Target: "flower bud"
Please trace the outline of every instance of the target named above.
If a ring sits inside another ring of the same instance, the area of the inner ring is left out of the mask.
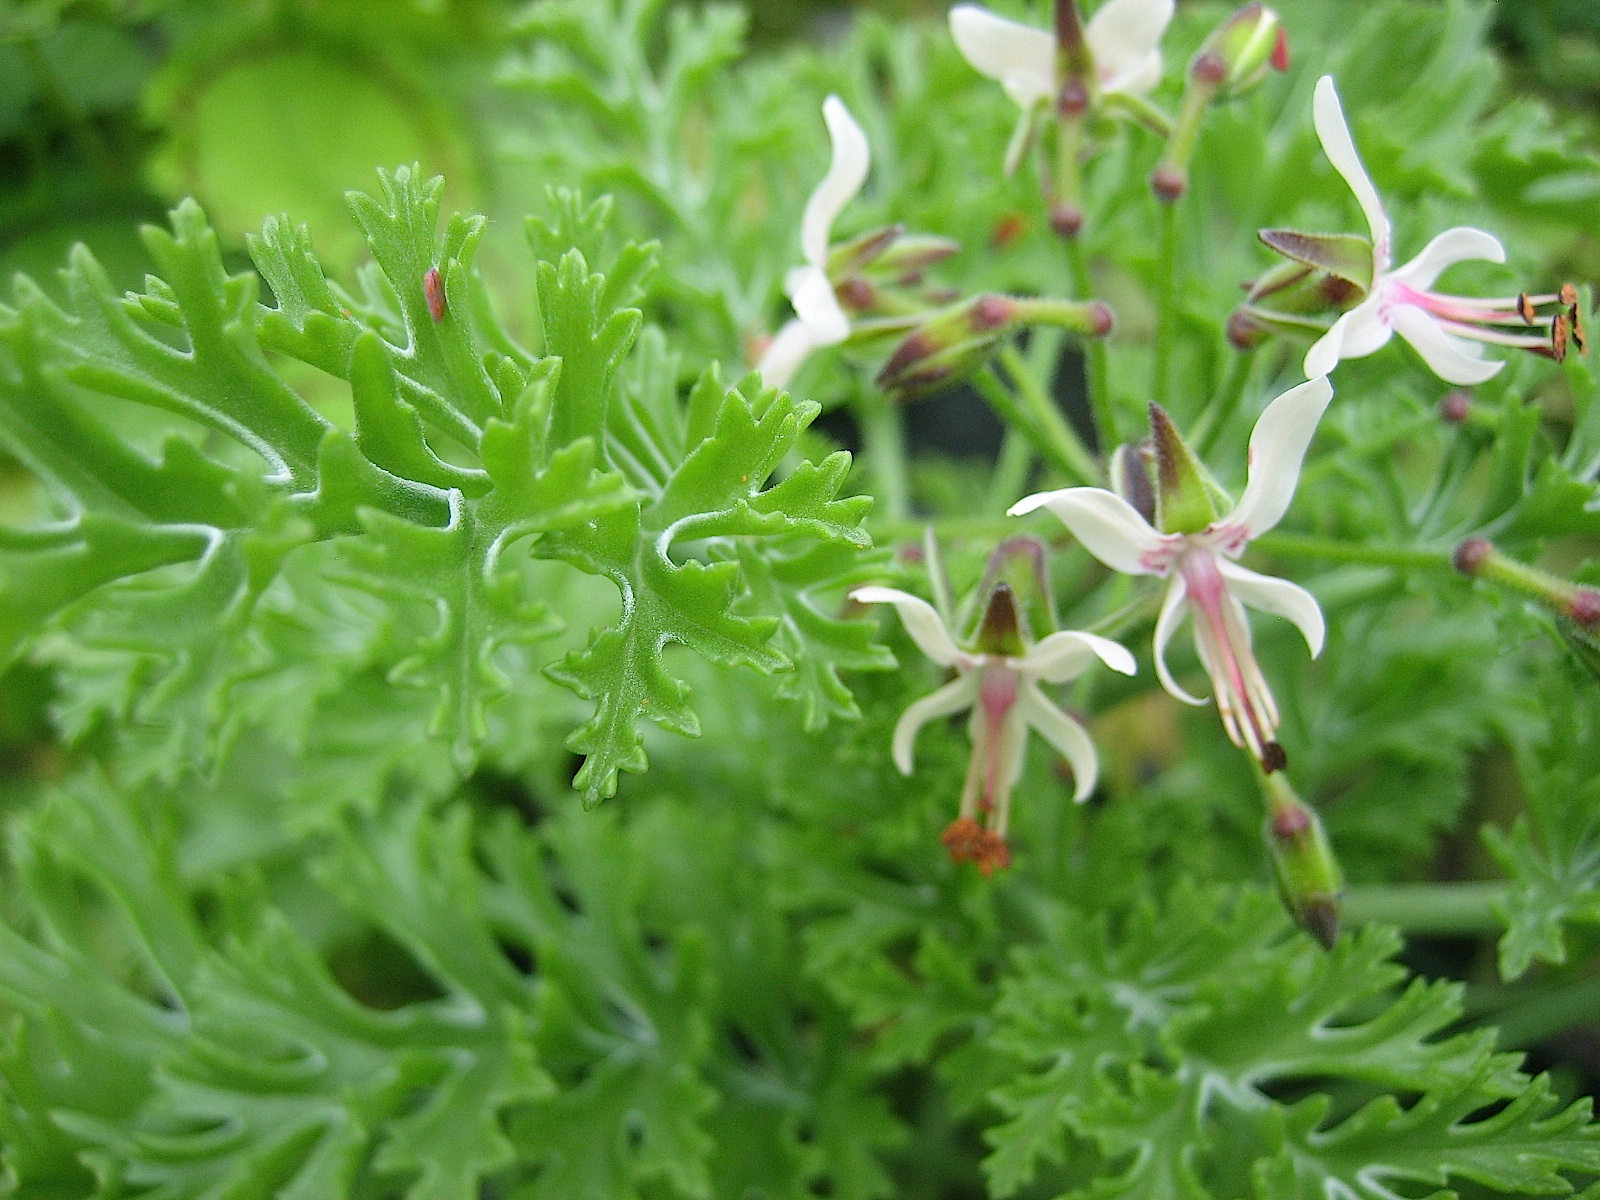
[[[1340,898],[1343,888],[1342,873],[1318,815],[1294,793],[1281,771],[1262,777],[1267,803],[1265,837],[1281,899],[1292,918],[1326,948],[1331,949],[1338,935]]]
[[[1154,447],[1151,439],[1147,438],[1136,443],[1121,445],[1111,456],[1108,467],[1111,489],[1129,503],[1148,522],[1154,525],[1156,521],[1156,495],[1152,481],[1154,465]]]
[[[1052,585],[1048,574],[1046,548],[1041,540],[1030,534],[1003,539],[991,553],[976,593],[986,605],[981,623],[973,636],[973,643],[988,653],[1020,653],[1013,650],[991,650],[983,643],[996,635],[990,632],[994,622],[1005,615],[996,610],[1001,590],[1006,591],[1012,614],[1011,621],[1022,641],[1029,644],[1056,631],[1057,625]]]
[[[948,238],[926,235],[904,235],[894,240],[865,268],[869,277],[885,279],[907,286],[918,283],[927,269],[957,254],[960,250],[960,243]]]
[[[1239,9],[1214,29],[1191,61],[1190,72],[1219,87],[1218,96],[1229,97],[1240,95],[1258,85],[1266,76],[1269,69],[1286,70],[1288,65],[1287,46],[1279,14],[1259,3],[1250,3]]]
[[[1490,582],[1528,597],[1585,630],[1593,630],[1600,625],[1600,590],[1575,583],[1538,568],[1520,562],[1502,553],[1485,538],[1471,537],[1458,544],[1452,556],[1453,565],[1463,574]]]

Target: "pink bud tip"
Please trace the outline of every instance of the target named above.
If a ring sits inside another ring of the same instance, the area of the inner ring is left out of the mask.
[[[1600,590],[1590,587],[1579,587],[1568,606],[1568,616],[1576,623],[1586,628],[1592,628],[1600,623]]]
[[[1197,56],[1191,66],[1191,73],[1196,80],[1211,85],[1219,85],[1227,78],[1228,66],[1225,60],[1216,52],[1207,52]]]
[[[1493,546],[1487,539],[1480,537],[1473,537],[1465,540],[1456,547],[1452,557],[1452,563],[1459,572],[1470,576],[1476,574],[1493,551]]]
[[[442,320],[446,312],[446,295],[441,275],[437,267],[431,267],[425,272],[423,283],[425,299],[432,320],[437,323]]]
[[[1103,303],[1097,301],[1091,303],[1089,311],[1090,327],[1090,335],[1096,337],[1104,337],[1110,334],[1114,325],[1114,315],[1111,309]]]
[[[836,288],[837,297],[843,306],[854,311],[861,312],[871,308],[876,298],[875,289],[866,280],[856,277],[845,281]]]
[[[1058,204],[1051,207],[1050,223],[1053,230],[1058,236],[1068,239],[1076,238],[1082,227],[1084,219],[1083,211],[1075,205]]]
[[[1157,168],[1151,176],[1151,185],[1158,198],[1169,203],[1178,200],[1187,189],[1187,181],[1185,175],[1173,167],[1164,165]]]
[[[1277,809],[1272,815],[1271,824],[1273,837],[1280,841],[1289,841],[1305,833],[1311,826],[1310,816],[1304,807],[1296,805]]]
[[[1290,65],[1289,47],[1284,29],[1280,26],[1278,30],[1271,58],[1271,64],[1274,69],[1280,72],[1286,72]]]
[[[1447,393],[1439,402],[1439,412],[1442,419],[1453,425],[1461,425],[1470,418],[1472,411],[1472,401],[1469,393],[1458,389]]]
[[[1266,334],[1260,324],[1244,310],[1236,309],[1230,315],[1226,324],[1226,336],[1235,349],[1242,351],[1248,351],[1257,347],[1265,340]]]
[[[989,331],[1000,327],[1011,321],[1016,313],[1016,302],[1009,297],[998,295],[983,295],[976,301],[972,314],[972,323],[975,331]]]

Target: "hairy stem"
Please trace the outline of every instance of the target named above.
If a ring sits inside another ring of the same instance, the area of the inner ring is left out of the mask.
[[[1086,391],[1090,410],[1095,423],[1098,447],[1103,457],[1108,456],[1119,442],[1115,410],[1108,387],[1108,355],[1103,339],[1087,339],[1084,347],[1086,370]],[[1074,298],[1080,301],[1092,299],[1092,284],[1086,254],[1079,239],[1071,239],[1064,242],[1067,256]]]
[[[1042,435],[1058,463],[1075,482],[1094,483],[1099,479],[1100,471],[1094,459],[1067,422],[1053,399],[1041,385],[1013,345],[1008,344],[999,352],[999,360],[1012,382],[1028,416]]]
[[[1374,546],[1317,537],[1283,533],[1267,533],[1256,539],[1253,544],[1266,553],[1279,557],[1320,559],[1334,562],[1432,570],[1453,570],[1450,551],[1408,547]]]
[[[1028,437],[1022,430],[1008,424],[991,479],[983,511],[998,517],[1003,516],[1007,508],[1018,499],[1026,485],[1034,460],[1034,453]]]
[[[1204,458],[1214,445],[1217,437],[1237,409],[1248,385],[1254,361],[1252,353],[1232,351],[1221,383],[1196,422],[1191,434],[1190,441],[1197,454]]]
[[[872,391],[866,395],[858,411],[861,429],[863,451],[874,478],[883,516],[890,521],[905,521],[910,515],[910,489],[904,427],[900,408],[891,398]]]
[[[1178,269],[1178,216],[1176,203],[1160,205],[1160,242],[1158,272],[1158,321],[1155,335],[1152,398],[1164,405],[1169,404],[1173,348],[1176,340],[1176,328]]]

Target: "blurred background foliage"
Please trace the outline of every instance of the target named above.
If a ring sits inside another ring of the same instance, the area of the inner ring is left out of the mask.
[[[288,211],[310,223],[326,261],[350,266],[360,245],[344,214],[342,191],[368,183],[373,164],[418,161],[450,182],[447,205],[515,218],[530,205],[497,166],[493,135],[496,111],[520,101],[494,85],[524,5],[498,0],[242,0],[0,0],[0,279],[22,270],[47,280],[75,240],[87,242],[119,283],[135,284],[146,266],[135,228],[187,194],[197,196],[219,228],[239,242],[269,214]],[[1600,118],[1600,5],[1590,0],[1519,0],[1497,6],[1497,33],[1521,85],[1536,89],[1583,121]],[[946,5],[925,0],[863,0],[850,6],[816,0],[756,0],[751,6],[751,40],[768,48],[793,39],[828,39],[861,11],[938,19]],[[1555,185],[1597,193],[1600,185],[1586,177]]]

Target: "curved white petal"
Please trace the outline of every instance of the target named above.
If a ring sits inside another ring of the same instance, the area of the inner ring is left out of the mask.
[[[1168,695],[1187,704],[1206,704],[1203,700],[1182,690],[1166,665],[1166,649],[1189,612],[1186,601],[1189,596],[1189,588],[1181,575],[1175,572],[1162,598],[1162,610],[1155,620],[1155,636],[1150,643],[1150,656],[1155,659],[1155,674]]]
[[[1388,279],[1418,290],[1428,290],[1444,270],[1457,262],[1475,260],[1504,263],[1507,254],[1501,242],[1491,234],[1475,228],[1458,226],[1447,230],[1434,237],[1421,252],[1405,264],[1389,273]]]
[[[1250,539],[1278,524],[1290,505],[1307,449],[1334,392],[1326,376],[1317,376],[1277,397],[1264,409],[1251,434],[1248,453],[1248,481],[1239,502],[1226,520],[1229,525],[1243,528]]]
[[[1126,500],[1102,488],[1077,487],[1028,496],[1007,510],[1010,516],[1021,516],[1040,507],[1047,507],[1095,557],[1113,569],[1127,574],[1162,574],[1166,567],[1153,561],[1164,557],[1166,541]]]
[[[1315,89],[1313,112],[1315,128],[1326,156],[1353,192],[1367,220],[1374,248],[1376,275],[1387,269],[1390,260],[1391,228],[1380,198],[1355,148],[1332,77],[1325,75],[1319,79]]]
[[[894,606],[908,634],[927,657],[941,666],[964,665],[971,660],[956,645],[935,609],[921,598],[897,589],[870,586],[857,589],[850,593],[851,599],[864,604],[888,603]]]
[[[1059,631],[1048,636],[1032,647],[1017,663],[1017,670],[1033,678],[1052,683],[1063,683],[1083,673],[1097,657],[1110,668],[1126,675],[1136,674],[1137,665],[1133,655],[1122,645],[1112,640],[1082,631]]]
[[[1187,614],[1186,595],[1186,584],[1181,574],[1174,573],[1165,596],[1155,627],[1153,641],[1153,656],[1158,678],[1165,690],[1175,698],[1185,703],[1198,706],[1208,702],[1193,696],[1178,685],[1170,673],[1165,660],[1166,648]]]
[[[1492,377],[1504,367],[1504,362],[1483,359],[1481,345],[1455,336],[1442,329],[1429,314],[1412,305],[1395,305],[1389,319],[1397,332],[1407,341],[1442,380],[1455,385],[1475,385]]]
[[[1326,623],[1318,602],[1308,591],[1292,582],[1251,571],[1227,560],[1218,558],[1218,568],[1235,599],[1250,608],[1286,618],[1295,624],[1304,637],[1313,658],[1319,657],[1325,643]]]
[[[1018,705],[1027,725],[1037,731],[1072,766],[1075,783],[1074,799],[1078,802],[1086,800],[1093,791],[1097,780],[1098,762],[1094,744],[1083,726],[1058,708],[1032,682],[1024,682],[1020,690]]]
[[[1174,0],[1107,0],[1091,17],[1085,29],[1085,37],[1104,91],[1147,91],[1159,81],[1161,69],[1159,44],[1174,11]],[[1136,87],[1148,77],[1153,59],[1155,75],[1143,88]]]
[[[860,190],[865,181],[870,166],[870,148],[864,133],[837,95],[831,95],[824,101],[823,112],[832,143],[832,159],[828,172],[809,197],[802,220],[801,241],[804,258],[811,265],[820,268],[826,264],[832,226],[841,211]]]
[[[755,366],[765,386],[777,389],[786,388],[806,357],[820,345],[813,329],[803,321],[796,319],[785,323]]]
[[[1330,329],[1308,351],[1302,367],[1308,379],[1330,374],[1340,361],[1361,357],[1374,352],[1389,340],[1391,332],[1380,316],[1380,297],[1375,290],[1360,305],[1338,318]]]
[[[892,758],[900,774],[909,776],[913,770],[913,745],[918,732],[926,724],[961,711],[972,706],[976,702],[978,685],[976,674],[965,674],[915,702],[906,709],[897,722],[892,735]]]
[[[785,286],[797,315],[812,330],[818,346],[832,345],[844,340],[849,334],[849,319],[839,303],[832,284],[825,272],[818,267],[804,266],[789,272]]]
[[[1164,69],[1163,59],[1160,50],[1155,50],[1140,58],[1121,70],[1101,77],[1101,90],[1105,93],[1118,93],[1144,97],[1160,83]]]
[[[1008,96],[1021,107],[1028,109],[1041,100],[1053,96],[1055,91],[1055,42],[1050,33],[1000,17],[977,5],[963,4],[952,9],[949,16],[951,34],[961,54],[980,73],[1001,83]]]

